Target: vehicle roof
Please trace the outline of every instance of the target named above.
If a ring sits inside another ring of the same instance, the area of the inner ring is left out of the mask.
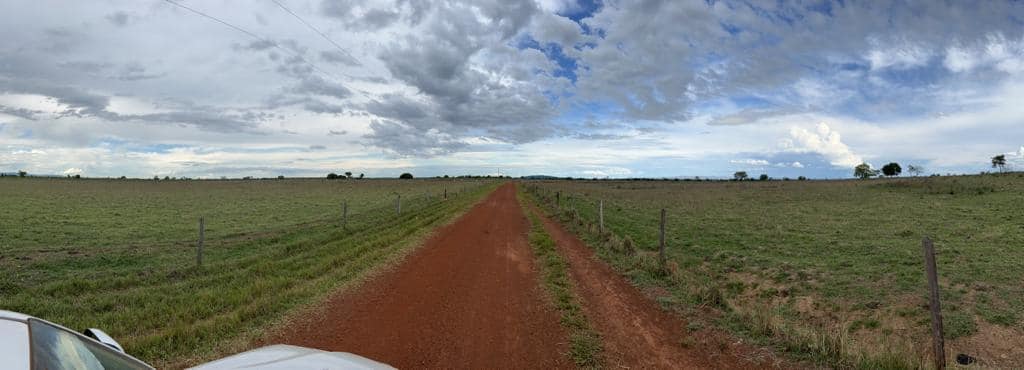
[[[27,322],[28,318],[29,319],[34,317],[27,315],[11,311],[4,310],[0,310],[0,319],[3,319],[16,321]]]
[[[241,353],[191,368],[195,370],[217,370],[258,368],[266,370],[287,369],[382,369],[395,369],[389,365],[349,353],[324,351],[316,349],[287,345],[272,345]]]

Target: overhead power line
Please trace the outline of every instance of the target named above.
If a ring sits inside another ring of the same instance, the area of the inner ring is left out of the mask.
[[[308,22],[277,0],[270,0],[273,2],[279,7],[283,10],[290,14],[310,29],[318,34],[327,41],[334,46],[337,50],[358,63],[358,59],[352,55],[323,32],[318,29]]]
[[[172,0],[162,0],[164,1],[203,17],[214,21],[238,31],[258,40],[259,41],[267,43],[280,50],[293,56],[307,64],[315,70],[326,76],[333,78],[337,78],[336,77],[320,68],[297,52],[283,47],[274,41],[260,36],[247,30],[223,20],[177,2]]]

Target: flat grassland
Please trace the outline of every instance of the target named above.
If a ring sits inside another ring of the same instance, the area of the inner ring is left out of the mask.
[[[339,287],[362,278],[373,269],[394,260],[416,240],[470,206],[495,186],[493,181],[454,180],[322,180],[314,179],[223,181],[82,180],[0,178],[0,308],[38,316],[77,329],[96,326],[109,332],[133,355],[160,367],[178,367],[243,349],[248,343],[301,307],[314,303]],[[202,268],[195,266],[199,216],[204,216],[206,229]],[[343,202],[348,202],[348,217],[345,229],[341,224]],[[401,214],[396,214],[396,196],[401,195]],[[449,199],[442,200],[445,189]]]
[[[949,363],[959,352],[975,356],[982,365],[1015,369],[1024,365],[1024,173],[995,175],[890,179],[863,181],[774,181],[714,182],[662,181],[533,181],[526,183],[551,212],[555,210],[554,193],[560,192],[563,222],[571,224],[605,258],[639,285],[665,292],[659,299],[666,306],[691,313],[711,308],[718,313],[712,321],[738,334],[807,359],[839,367],[906,368],[927,363],[930,341],[930,323],[921,242],[925,235],[935,240]],[[667,263],[663,268],[656,258],[661,207],[667,209]],[[606,234],[598,233],[598,201],[603,200]],[[582,222],[573,222],[570,209],[576,209]],[[692,327],[708,323],[691,322]]]

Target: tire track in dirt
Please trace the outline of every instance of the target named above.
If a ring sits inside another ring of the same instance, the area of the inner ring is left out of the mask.
[[[310,315],[266,339],[264,343],[284,343],[335,351],[351,352],[401,368],[547,368],[573,368],[566,354],[568,350],[566,331],[559,324],[558,314],[543,297],[527,237],[529,223],[516,200],[515,184],[505,184],[452,224],[441,228],[420,247],[391,270],[374,277],[359,287],[329,298],[318,315]]]
[[[578,238],[531,205],[530,209],[542,219],[545,230],[555,242],[559,251],[568,262],[576,293],[582,298],[584,311],[589,320],[602,337],[606,368],[653,369],[750,369],[777,368],[781,366],[771,354],[758,349],[732,342],[727,335],[706,330],[687,334],[684,320],[678,316],[662,309],[652,300],[630,284],[611,267],[596,257],[592,249],[588,247]],[[701,337],[687,339],[688,334]]]

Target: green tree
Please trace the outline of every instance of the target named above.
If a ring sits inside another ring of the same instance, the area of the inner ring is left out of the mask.
[[[759,180],[762,181],[766,181],[770,179],[770,177],[766,174],[762,174],[759,176]]]
[[[358,177],[358,179],[362,179],[364,178],[364,174],[362,173],[360,173]]]
[[[332,172],[327,175],[327,179],[338,179],[339,177],[339,175],[335,173]]]
[[[347,178],[352,178],[352,172],[348,171],[347,171],[344,173]]]
[[[882,173],[886,176],[897,176],[903,171],[899,164],[895,162],[892,162],[887,164],[882,167]]]
[[[28,173],[27,172],[23,170],[20,170],[17,172],[19,177],[26,177]]]
[[[993,169],[994,168],[998,168],[1000,172],[1004,172],[1006,164],[1006,161],[1005,154],[1001,154],[996,156],[992,157],[991,161]]]
[[[863,179],[867,179],[878,175],[878,171],[873,169],[872,169],[870,165],[866,163],[863,163],[855,167],[854,174],[855,177]]]
[[[402,173],[399,177],[401,179],[412,179],[414,178],[412,174],[407,172],[406,173]]]
[[[748,175],[746,171],[738,171],[734,173],[734,179],[740,181],[744,180],[748,178]]]

